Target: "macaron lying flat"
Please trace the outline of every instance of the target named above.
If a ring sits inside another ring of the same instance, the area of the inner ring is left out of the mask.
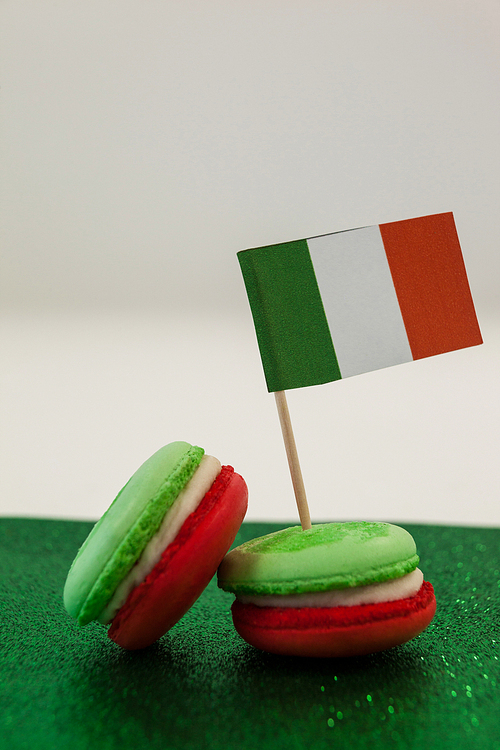
[[[69,571],[64,590],[64,603],[67,610],[82,626],[95,619],[110,625],[108,635],[119,645],[130,650],[144,648],[159,638],[181,618],[203,591],[234,540],[246,512],[248,493],[244,479],[229,466],[223,466],[213,457],[204,455],[203,449],[185,442],[175,442],[161,448],[138,469],[91,532],[79,551]]]
[[[419,561],[413,537],[402,528],[387,523],[348,522],[313,525],[308,531],[295,526],[247,542],[226,555],[218,571],[218,583],[221,588],[237,595],[232,607],[233,620],[236,630],[251,645],[271,653],[306,656],[337,657],[361,655],[387,649],[410,640],[425,629],[435,615],[436,603],[432,585],[423,581],[423,575],[417,567]]]

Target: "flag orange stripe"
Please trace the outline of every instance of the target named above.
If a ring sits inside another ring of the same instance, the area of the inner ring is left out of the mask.
[[[482,342],[452,212],[379,225],[413,358],[418,359],[482,343]]]

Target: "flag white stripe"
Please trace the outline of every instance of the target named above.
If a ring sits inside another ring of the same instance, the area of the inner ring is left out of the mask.
[[[307,242],[340,369],[343,378],[381,368],[412,361],[412,355],[395,290],[379,227],[373,226],[364,228],[311,238]]]

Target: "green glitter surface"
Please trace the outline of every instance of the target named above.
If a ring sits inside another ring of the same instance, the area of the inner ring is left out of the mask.
[[[435,585],[438,613],[429,628],[414,641],[385,653],[348,660],[325,660],[286,658],[264,654],[245,644],[233,630],[229,609],[233,596],[218,589],[214,579],[190,612],[161,641],[142,652],[125,653],[107,638],[105,628],[96,622],[80,629],[62,607],[62,589],[72,558],[92,527],[91,523],[0,518],[0,748],[12,750],[76,749],[123,750],[142,748],[169,750],[233,750],[268,750],[403,748],[495,750],[500,749],[500,529],[404,525],[415,538],[425,577]],[[234,544],[275,531],[285,525],[245,523]]]

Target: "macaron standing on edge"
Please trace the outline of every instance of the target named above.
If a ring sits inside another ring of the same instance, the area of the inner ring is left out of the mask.
[[[409,641],[425,629],[435,614],[436,602],[432,585],[425,581],[417,566],[419,561],[413,537],[405,530],[392,524],[371,522],[314,524],[310,529],[288,528],[244,543],[227,554],[218,570],[218,586],[237,595],[232,607],[233,622],[237,631],[249,644],[268,652],[286,655],[322,657],[339,657],[358,656],[384,650]]]
[[[69,571],[64,590],[64,603],[67,610],[82,626],[95,619],[110,626],[108,632],[110,638],[125,649],[133,650],[147,647],[163,635],[186,613],[208,584],[235,538],[247,510],[248,492],[244,479],[230,466],[222,466],[216,458],[206,455],[202,448],[180,441],[166,445],[154,454],[136,471],[92,530],[80,549]]]

